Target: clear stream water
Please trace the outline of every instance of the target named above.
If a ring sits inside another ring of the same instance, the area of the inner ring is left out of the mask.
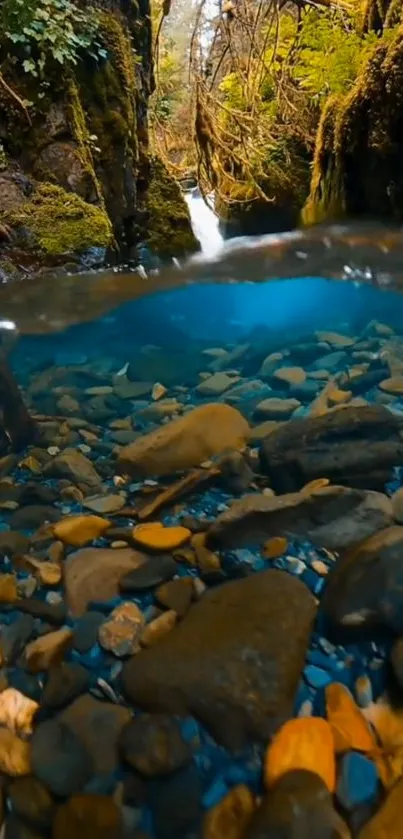
[[[108,270],[77,276],[41,279],[0,287],[0,309],[9,363],[32,413],[49,419],[45,446],[16,462],[6,480],[0,480],[0,540],[16,530],[46,559],[46,545],[31,541],[51,509],[59,516],[88,514],[75,482],[47,476],[49,463],[60,450],[74,448],[90,460],[103,479],[103,493],[127,492],[126,503],[133,507],[145,493],[156,493],[167,482],[133,482],[127,489],[114,481],[114,461],[119,448],[194,407],[214,400],[236,406],[254,428],[265,419],[273,421],[309,416],[312,404],[330,377],[338,383],[369,372],[403,376],[403,232],[376,226],[347,225],[223,243],[215,215],[195,193],[187,199],[203,252],[184,265],[174,265],[149,274],[136,270]],[[202,814],[218,803],[237,783],[245,783],[260,796],[263,750],[251,746],[235,756],[217,744],[199,720],[189,717],[181,724],[181,735],[193,744],[195,777],[186,777],[178,794],[165,778],[138,800],[126,802],[126,816],[154,839],[195,839]],[[359,701],[358,685],[366,677],[368,703],[379,698],[385,687],[388,641],[333,645],[317,626],[309,644],[295,700],[295,715],[325,715],[324,688],[332,681],[342,682]],[[275,566],[300,577],[319,599],[336,556],[306,544],[293,543],[271,563],[254,545],[223,554],[219,581]],[[96,641],[84,654],[74,649],[65,658],[88,669],[92,695],[124,704],[120,680],[121,660]],[[164,524],[178,524],[184,515],[211,520],[233,500],[234,493],[215,486],[184,499],[184,506],[160,513]],[[47,673],[27,673],[15,657],[5,669],[10,684],[40,703]],[[18,587],[41,602],[64,604],[64,585],[39,586],[25,566],[17,566]],[[279,365],[304,367],[305,388],[295,389],[263,371],[266,357],[276,351]],[[358,396],[370,404],[385,404],[403,416],[403,388],[385,392],[373,380]],[[88,790],[110,794],[127,774],[127,767],[118,766],[106,777],[88,780]],[[227,375],[214,395],[200,392],[199,386],[217,370]],[[0,635],[11,631],[20,613],[14,608],[1,615]],[[178,573],[214,584],[218,578],[183,564]],[[153,593],[131,597],[150,621]],[[274,414],[258,406],[272,397],[293,403]],[[106,620],[123,599],[119,594],[98,605]],[[401,464],[397,463],[384,490],[390,494],[400,486]],[[352,811],[345,786],[337,801],[348,822]],[[300,347],[321,345],[309,360],[300,361]],[[1,551],[0,571],[14,568],[8,552]],[[348,774],[351,797],[359,800],[358,780]],[[113,520],[121,527],[135,526],[136,519],[128,517]],[[88,543],[97,549],[110,544],[103,535]],[[377,777],[366,797],[376,807]],[[326,330],[339,334],[321,342],[316,332]],[[67,612],[66,622],[76,633],[78,620]],[[38,618],[33,636],[47,629]],[[183,814],[183,800],[188,804],[182,823],[174,814]],[[22,502],[27,485],[29,502]],[[246,839],[264,836],[251,832]],[[298,830],[283,836],[301,836]]]

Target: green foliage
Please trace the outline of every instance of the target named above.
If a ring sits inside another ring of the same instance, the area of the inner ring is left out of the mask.
[[[68,193],[60,187],[45,183],[39,185],[27,201],[14,212],[0,214],[0,219],[17,231],[22,228],[33,234],[36,245],[45,253],[51,255],[59,255],[67,253],[80,253],[93,246],[106,247],[113,242],[112,226],[104,210],[89,204],[73,193]]]
[[[99,37],[98,19],[93,9],[89,14],[81,9],[71,0],[2,0],[0,8],[0,26],[3,38],[12,43],[26,73],[41,79],[46,79],[49,63],[56,62],[63,67],[75,66],[84,53],[97,60],[107,57],[107,53]]]
[[[293,77],[306,92],[320,102],[329,95],[345,93],[350,89],[356,79],[361,66],[368,56],[377,39],[376,33],[372,32],[362,35],[351,25],[347,26],[345,21],[341,16],[331,12],[323,13],[311,10],[304,14],[299,41],[298,59],[293,68]]]

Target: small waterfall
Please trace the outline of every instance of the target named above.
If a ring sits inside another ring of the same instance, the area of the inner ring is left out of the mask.
[[[186,192],[185,197],[189,210],[193,231],[201,246],[202,252],[208,257],[212,256],[221,249],[223,242],[223,238],[219,229],[219,220],[214,212],[205,202],[197,188],[193,190]]]

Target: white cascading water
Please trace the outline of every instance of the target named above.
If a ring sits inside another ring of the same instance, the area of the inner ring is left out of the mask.
[[[197,188],[193,190],[186,192],[185,197],[187,205],[189,210],[193,232],[200,243],[202,252],[206,257],[210,257],[217,253],[221,248],[223,244],[223,238],[219,229],[219,220],[213,210],[205,202]]]

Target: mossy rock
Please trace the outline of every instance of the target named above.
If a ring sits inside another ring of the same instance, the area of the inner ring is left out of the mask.
[[[380,39],[363,68],[352,90],[344,97],[329,101],[324,111],[318,133],[310,196],[303,213],[304,221],[309,223],[346,218],[382,219],[397,222],[403,222],[403,25],[396,30]]]
[[[267,152],[266,159],[262,163],[262,171],[258,179],[259,192],[253,181],[240,183],[236,178],[237,174],[234,170],[228,180],[222,173],[218,186],[218,197],[216,201],[216,209],[224,227],[225,235],[229,236],[248,235],[257,235],[280,232],[294,228],[297,224],[301,211],[309,191],[310,167],[312,152],[305,144],[290,133],[279,134],[278,142]]]
[[[193,233],[187,206],[179,186],[169,174],[163,163],[157,158],[153,158],[150,163],[150,178],[146,198],[147,221],[145,241],[150,250],[162,259],[187,256],[199,250],[201,246]]]
[[[74,193],[69,193],[60,187],[43,183],[37,185],[30,196],[17,208],[7,213],[0,214],[0,219],[11,228],[17,238],[23,239],[25,248],[29,250],[38,250],[49,256],[75,253],[80,254],[92,247],[108,248],[113,242],[112,226],[106,213],[103,209],[89,204]]]

